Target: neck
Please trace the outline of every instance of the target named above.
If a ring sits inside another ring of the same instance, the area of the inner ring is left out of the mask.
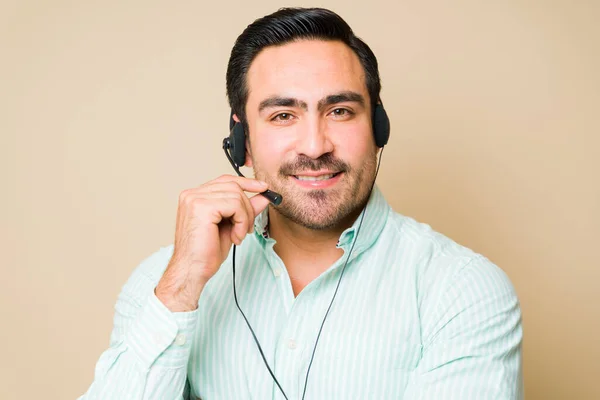
[[[308,228],[290,220],[271,208],[269,210],[269,235],[277,242],[275,247],[281,250],[288,249],[288,248],[305,255],[313,255],[318,256],[336,249],[335,247],[340,236],[343,231],[351,226],[361,209],[346,218],[335,226],[328,229],[318,230]]]
[[[309,283],[321,274],[343,255],[343,250],[335,247],[342,232],[353,224],[361,209],[347,217],[333,228],[324,230],[313,230],[300,225],[286,218],[276,211],[269,208],[269,235],[276,240],[274,250],[282,260],[287,270],[291,280],[295,296]]]

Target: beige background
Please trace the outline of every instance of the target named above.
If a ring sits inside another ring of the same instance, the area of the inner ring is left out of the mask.
[[[0,398],[73,399],[84,392],[92,380],[95,362],[108,343],[114,302],[122,284],[140,260],[172,240],[178,192],[231,170],[219,147],[229,119],[224,84],[226,62],[235,38],[249,22],[282,6],[279,1],[217,2],[209,5],[200,1],[28,1],[3,2],[0,8],[0,61],[1,259]],[[600,399],[600,271],[597,257],[600,235],[600,137],[600,29],[597,24],[600,8],[597,1],[369,1],[365,2],[329,1],[295,4],[328,6],[341,14],[374,50],[380,62],[383,87],[382,97],[392,121],[392,138],[385,152],[378,182],[390,203],[400,212],[413,217],[490,258],[508,273],[520,296],[524,318],[524,366],[527,399]]]

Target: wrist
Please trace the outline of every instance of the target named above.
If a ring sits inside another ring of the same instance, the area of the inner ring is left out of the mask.
[[[204,285],[199,283],[197,287],[192,290],[184,287],[170,285],[161,280],[154,290],[154,293],[159,300],[172,312],[189,312],[197,309],[198,301]]]
[[[158,299],[163,304],[172,312],[187,312],[194,311],[197,307],[197,301],[193,301],[193,299],[188,298],[184,298],[174,293],[170,293],[166,291],[162,290],[157,286],[154,291],[154,293]]]
[[[197,308],[200,295],[208,279],[196,272],[203,270],[198,265],[194,265],[183,261],[174,254],[166,270],[157,285],[154,291],[157,298],[172,312],[186,312],[195,310]]]

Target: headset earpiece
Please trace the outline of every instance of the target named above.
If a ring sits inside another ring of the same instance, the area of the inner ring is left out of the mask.
[[[241,167],[245,164],[246,152],[245,144],[246,140],[245,132],[242,123],[237,123],[233,118],[233,111],[230,117],[230,134],[228,140],[228,145],[229,153],[231,157],[237,166]]]
[[[376,145],[380,148],[384,147],[387,143],[390,135],[390,122],[386,112],[382,104],[380,103],[375,106],[373,114],[373,129],[374,137]]]
[[[229,139],[230,143],[230,151],[232,158],[236,164],[240,167],[245,164],[246,154],[246,150],[245,146],[246,138],[245,134],[244,129],[241,123],[236,123],[230,133]]]

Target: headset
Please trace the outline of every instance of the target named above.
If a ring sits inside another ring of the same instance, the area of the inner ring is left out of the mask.
[[[229,123],[230,135],[223,139],[223,149],[227,158],[238,175],[244,177],[239,168],[245,164],[246,158],[246,134],[242,124],[237,122],[233,118],[233,111],[232,109]],[[390,134],[390,122],[387,114],[380,100],[373,109],[372,120],[373,132],[375,143],[383,153],[383,147],[387,144]],[[320,327],[311,356],[305,379],[302,400],[305,398],[310,370],[312,365],[320,336],[326,319],[329,314],[354,247],[367,210],[365,206],[357,228],[356,234],[341,271],[335,290]],[[236,244],[233,245],[232,264],[233,294],[236,306],[244,319],[250,331],[259,351],[264,363],[274,382],[280,390],[286,400],[289,400],[285,392],[276,378],[267,361],[261,346],[246,316],[239,305],[236,288],[235,270]],[[267,198],[274,206],[280,205],[283,199],[281,195],[269,190],[259,193]],[[380,155],[370,192],[372,192],[381,162],[381,153]]]

